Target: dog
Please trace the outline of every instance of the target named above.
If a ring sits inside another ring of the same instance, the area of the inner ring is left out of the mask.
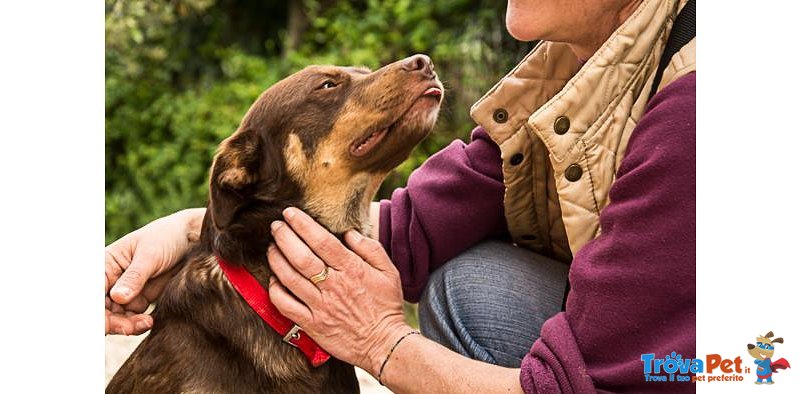
[[[778,373],[780,369],[790,368],[788,361],[782,358],[772,362],[771,358],[774,354],[774,346],[777,342],[783,344],[784,341],[782,337],[773,338],[774,334],[771,330],[763,336],[756,336],[757,345],[747,344],[748,352],[751,356],[755,358],[754,362],[757,366],[756,374],[757,378],[756,384],[773,384],[772,373]]]
[[[220,265],[224,262],[247,271],[266,290],[271,276],[265,253],[272,239],[269,224],[280,219],[282,210],[291,206],[301,208],[338,237],[352,228],[364,233],[369,231],[368,206],[387,174],[408,157],[412,149],[434,128],[443,97],[443,87],[426,55],[415,55],[373,71],[358,67],[310,66],[278,82],[262,93],[247,112],[236,131],[221,143],[210,170],[209,200],[199,239],[157,302],[152,330],[108,384],[106,393],[214,392],[219,393],[351,393],[360,391],[353,366],[333,358],[316,368],[278,332],[265,323],[234,288]],[[295,339],[304,332],[290,332]]]

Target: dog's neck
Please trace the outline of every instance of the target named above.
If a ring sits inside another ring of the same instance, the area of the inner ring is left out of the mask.
[[[330,185],[315,183],[309,183],[305,189],[311,193],[304,199],[304,210],[330,231],[340,237],[346,232],[352,229],[365,233],[370,233],[369,206],[386,174],[360,173],[354,176],[345,184],[335,187]]]
[[[271,273],[267,264],[266,254],[268,246],[273,240],[270,228],[272,221],[285,220],[282,215],[284,209],[291,206],[301,209],[341,240],[346,231],[353,229],[366,234],[370,231],[369,206],[380,182],[374,182],[351,190],[344,201],[332,201],[332,199],[299,199],[278,204],[264,204],[253,206],[226,229],[217,229],[208,210],[204,218],[200,240],[200,247],[207,252],[234,264],[244,265],[263,285],[267,285]]]

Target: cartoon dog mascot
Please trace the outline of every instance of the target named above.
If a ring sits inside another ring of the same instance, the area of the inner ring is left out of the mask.
[[[783,344],[783,338],[780,337],[771,339],[774,335],[772,330],[765,335],[756,337],[757,345],[747,344],[748,353],[755,358],[754,362],[757,366],[756,374],[758,379],[755,384],[773,384],[772,375],[782,369],[790,368],[789,362],[783,358],[773,361],[770,360],[774,353],[774,344],[779,343]]]

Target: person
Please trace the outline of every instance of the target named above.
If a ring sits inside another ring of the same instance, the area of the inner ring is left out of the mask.
[[[695,385],[644,380],[641,356],[649,352],[661,357],[674,352],[693,359],[695,344],[695,74],[694,39],[671,58],[659,82],[654,76],[674,20],[687,0],[509,0],[506,17],[507,30],[518,40],[544,40],[472,108],[471,114],[478,124],[468,144],[456,141],[428,159],[391,198],[372,205],[373,239],[351,230],[341,242],[299,209],[287,208],[283,220],[272,224],[275,242],[266,256],[274,274],[268,292],[277,307],[334,356],[364,369],[397,392],[492,392],[693,391]],[[106,247],[106,332],[141,333],[153,324],[141,311],[164,287],[164,280],[194,239],[204,209],[191,209],[159,219]],[[419,303],[421,336],[404,322],[401,298]],[[327,280],[309,281],[329,266]],[[659,91],[650,99],[649,92],[655,82]]]

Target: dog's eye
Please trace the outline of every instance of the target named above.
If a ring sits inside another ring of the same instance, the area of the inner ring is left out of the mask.
[[[326,81],[317,88],[319,89],[329,89],[333,88],[337,86],[337,84],[332,81]]]

